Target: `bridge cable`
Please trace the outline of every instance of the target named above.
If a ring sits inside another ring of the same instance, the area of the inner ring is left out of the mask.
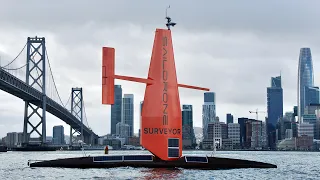
[[[70,94],[68,99],[65,105],[63,106],[67,109],[69,109],[65,106],[67,106],[71,98],[71,94]],[[70,111],[71,111],[71,110],[70,109]]]
[[[83,98],[83,104],[84,112],[85,120],[87,124],[88,128],[90,128],[91,129],[87,120],[86,112],[85,107],[85,103]]]
[[[51,76],[53,80],[54,86],[57,93],[59,99],[62,105],[65,106],[62,101],[56,86],[52,71],[49,59],[47,51],[47,49],[45,49],[47,58],[50,71]]]
[[[26,64],[18,68],[9,68],[1,67],[2,69],[7,70],[17,70],[21,69],[27,65],[29,63],[26,63]]]
[[[12,61],[7,64],[7,65],[1,67],[5,69],[5,67],[6,67],[13,63],[21,54],[25,48],[27,44],[27,42],[19,53]]]

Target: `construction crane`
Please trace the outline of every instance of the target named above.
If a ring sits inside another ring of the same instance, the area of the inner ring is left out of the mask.
[[[261,113],[267,113],[264,111],[258,111],[258,107],[256,110],[257,111],[249,111],[249,113],[255,113],[256,115],[256,120],[258,120],[258,114]]]

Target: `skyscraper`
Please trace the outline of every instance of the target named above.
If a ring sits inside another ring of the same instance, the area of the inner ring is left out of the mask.
[[[276,139],[276,125],[278,121],[278,119],[283,117],[283,92],[281,80],[281,76],[276,76],[278,77],[271,77],[271,87],[267,87],[267,111],[268,115],[267,124],[268,130],[267,135],[268,137],[269,147],[273,148],[275,147]]]
[[[64,128],[61,124],[60,126],[54,126],[53,129],[53,144],[60,144],[58,145],[64,144],[65,140],[64,142]]]
[[[320,104],[319,93],[319,87],[307,87],[306,85],[305,90],[305,106],[309,106],[311,104]]]
[[[281,83],[281,76],[276,76],[278,77],[271,77],[271,87],[268,87],[267,90],[267,104],[268,118],[268,122],[275,126],[279,118],[283,116],[283,91]]]
[[[182,125],[188,125],[192,127],[193,127],[193,116],[192,105],[183,105],[182,108]]]
[[[141,100],[140,105],[140,125],[141,127],[142,115],[143,101],[142,102]],[[140,127],[139,129],[139,139],[140,137]]]
[[[140,118],[141,118],[142,114],[143,101],[141,101],[140,104]],[[140,120],[141,120],[141,119],[140,119]]]
[[[233,123],[233,115],[229,113],[227,115],[226,114],[227,124],[232,123]]]
[[[211,122],[215,122],[216,113],[215,102],[215,93],[213,92],[205,92],[204,95],[204,102],[202,110],[202,118],[203,134],[204,138],[207,138],[208,136],[208,124]]]
[[[123,122],[124,124],[128,124],[130,127],[129,136],[133,137],[134,131],[134,95],[132,94],[124,94],[122,105],[123,109],[122,110],[122,116]]]
[[[300,51],[299,59],[298,72],[298,99],[297,97],[298,103],[298,119],[300,124],[302,122],[302,118],[301,118],[304,113],[304,109],[306,105],[305,98],[305,87],[313,87],[314,85],[314,81],[313,68],[311,52],[310,48],[301,48]]]
[[[188,145],[191,146],[192,146],[192,144],[196,143],[194,131],[193,126],[193,112],[192,105],[183,105],[182,108],[182,135],[184,146]]]
[[[111,134],[116,134],[116,124],[120,122],[121,122],[122,110],[122,89],[121,85],[115,85],[114,88],[114,99],[115,97],[114,103],[115,104],[111,105]]]

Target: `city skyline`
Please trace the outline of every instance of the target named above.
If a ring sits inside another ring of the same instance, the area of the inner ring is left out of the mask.
[[[319,37],[316,32],[320,29],[319,25],[312,19],[319,15],[316,4],[299,2],[294,2],[285,5],[288,9],[292,8],[298,11],[286,11],[281,8],[276,8],[270,3],[249,2],[258,6],[254,10],[240,2],[233,3],[223,2],[211,5],[170,2],[171,8],[169,12],[178,24],[173,31],[173,40],[177,65],[177,73],[179,82],[207,87],[216,94],[216,114],[224,123],[227,112],[234,116],[235,123],[239,117],[255,118],[255,115],[248,112],[257,109],[267,111],[266,89],[269,85],[269,79],[282,71],[284,105],[283,112],[292,111],[293,106],[297,104],[297,71],[300,47],[311,47],[315,74],[314,85],[320,84],[316,74],[320,69],[318,61],[320,50]],[[25,43],[27,37],[36,35],[45,36],[49,55],[55,78],[62,99],[65,103],[69,96],[71,87],[83,87],[88,122],[91,128],[99,135],[110,133],[110,107],[101,105],[100,52],[102,45],[114,46],[116,50],[117,73],[142,77],[146,77],[152,49],[154,28],[165,28],[164,11],[169,2],[149,3],[148,1],[134,4],[146,7],[144,11],[131,9],[132,2],[117,5],[120,15],[115,10],[116,4],[96,6],[94,10],[84,16],[82,7],[87,7],[90,3],[79,2],[79,7],[73,7],[71,2],[62,7],[45,6],[41,3],[34,4],[23,2],[17,5],[6,2],[8,8],[0,11],[0,17],[9,17],[0,19],[2,25],[0,29],[0,51],[2,65],[14,58]],[[5,136],[6,131],[15,132],[21,132],[23,127],[23,101],[1,90],[0,95],[0,137]],[[202,115],[203,93],[194,91],[180,89],[181,104],[193,104],[193,112],[194,126],[202,127]],[[116,80],[116,84],[122,84],[123,94],[130,93],[135,95],[134,110],[134,127],[139,127],[139,102],[143,101],[144,85]],[[56,15],[44,19],[37,24],[29,25],[24,22],[35,17],[40,12],[29,12],[24,16],[18,19],[14,15],[15,11],[25,12],[28,7],[36,8],[48,15]],[[52,127],[57,124],[65,124],[47,112],[47,134],[52,134]],[[75,13],[84,18],[80,21],[69,14],[69,7],[75,8]],[[205,16],[200,13],[192,13],[194,9],[203,9]],[[297,26],[291,19],[296,19],[302,26]],[[25,57],[19,60],[21,66],[25,61]],[[271,10],[277,18],[269,16]],[[257,10],[262,13],[251,16]],[[101,19],[102,12],[108,18]],[[299,9],[311,8],[306,12]],[[117,15],[117,21],[110,18]],[[299,21],[307,18],[311,21]],[[135,134],[139,129],[135,128]],[[65,126],[66,131],[70,128]],[[10,11],[6,9],[15,9]]]

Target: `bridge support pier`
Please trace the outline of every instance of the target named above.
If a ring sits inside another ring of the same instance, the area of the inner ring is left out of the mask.
[[[25,100],[24,126],[23,131],[23,142],[28,144],[32,133],[35,132],[40,136],[40,140],[42,144],[46,143],[46,96],[46,54],[45,37],[33,37],[35,38],[28,37],[27,42],[27,54],[26,77],[26,84],[27,84],[42,92],[42,102],[33,102],[36,106],[32,105],[28,100]],[[34,116],[40,117],[40,121],[33,122]],[[42,124],[42,132],[40,133],[37,128]],[[32,131],[28,132],[28,125],[30,125]],[[42,107],[42,114],[38,111]],[[28,112],[29,108],[31,111],[30,115]]]
[[[79,133],[81,137],[82,142],[84,142],[83,131],[83,97],[82,88],[72,88],[71,97],[71,113],[81,121],[81,127],[77,128],[74,129],[74,131],[73,132],[73,128],[70,126],[70,145],[74,144],[73,143],[73,137],[74,133]]]

